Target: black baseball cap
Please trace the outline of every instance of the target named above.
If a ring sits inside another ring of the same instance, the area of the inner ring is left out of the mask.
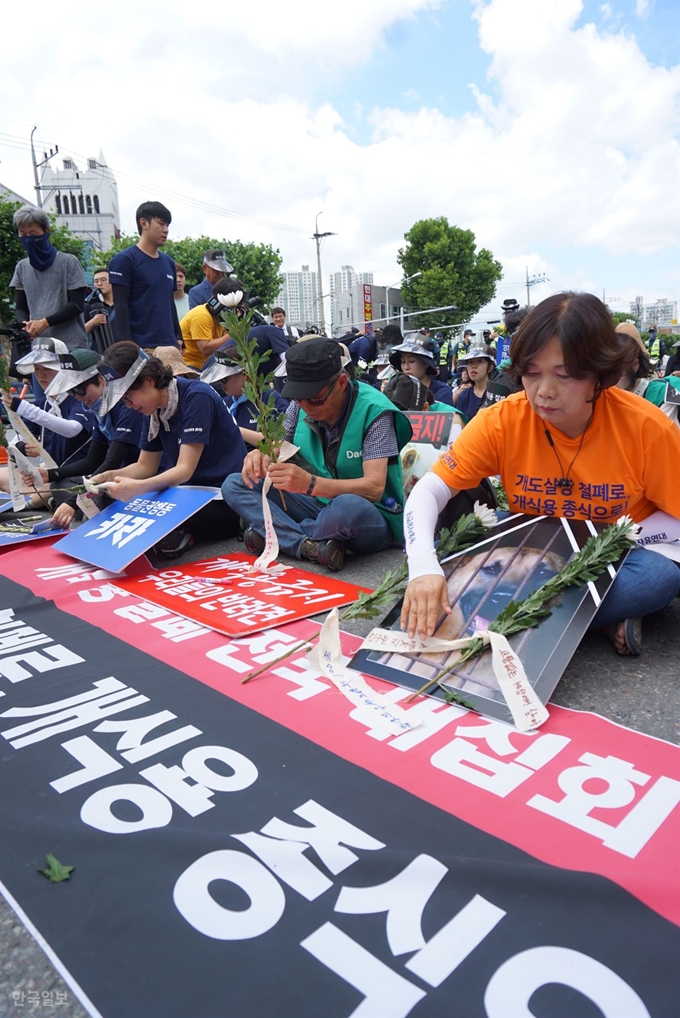
[[[287,377],[282,392],[283,397],[295,400],[312,399],[322,390],[328,381],[342,370],[342,352],[340,346],[334,339],[318,338],[295,344],[286,352],[286,363]]]

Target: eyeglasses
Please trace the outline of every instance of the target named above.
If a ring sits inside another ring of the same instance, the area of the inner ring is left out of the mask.
[[[316,397],[308,399],[298,399],[297,402],[301,404],[304,403],[313,408],[317,408],[323,406],[329,398],[341,376],[340,374],[333,383],[324,397]]]

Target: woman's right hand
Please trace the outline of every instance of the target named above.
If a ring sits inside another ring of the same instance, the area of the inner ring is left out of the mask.
[[[266,476],[271,461],[270,457],[266,456],[258,450],[251,450],[244,459],[242,470],[242,476],[247,487],[252,488],[262,479]]]
[[[406,630],[410,639],[414,638],[416,634],[421,638],[433,635],[437,621],[442,613],[451,614],[446,580],[441,574],[428,574],[416,578],[408,584],[404,598],[400,620],[401,627]]]

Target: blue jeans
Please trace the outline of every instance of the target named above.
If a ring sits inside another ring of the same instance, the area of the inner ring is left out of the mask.
[[[268,494],[273,522],[281,551],[292,557],[301,558],[300,550],[306,538],[316,541],[335,539],[344,542],[349,550],[356,554],[364,554],[382,551],[391,547],[393,543],[392,533],[386,520],[374,504],[362,497],[351,494],[338,495],[327,504],[321,504],[308,495],[285,492],[286,511],[283,507],[280,492],[271,487]],[[253,489],[248,488],[240,474],[235,473],[228,476],[221,487],[225,502],[255,530],[264,537],[264,523],[262,511],[262,480]]]
[[[631,551],[596,614],[590,628],[611,626],[628,618],[649,614],[665,608],[680,590],[680,567],[674,562],[659,554],[637,546]]]

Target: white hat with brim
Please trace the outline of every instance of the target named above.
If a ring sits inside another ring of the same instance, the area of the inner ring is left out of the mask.
[[[438,374],[438,369],[435,363],[433,354],[419,343],[411,341],[407,341],[400,345],[393,347],[389,355],[390,364],[397,370],[401,370],[401,354],[410,354],[418,357],[425,362],[428,375],[433,377]]]
[[[285,360],[285,353],[282,353],[279,365],[274,369],[274,377],[287,377],[287,372]],[[339,344],[341,351],[341,365],[343,368],[352,361],[346,344],[340,342]],[[317,334],[311,333],[300,336],[297,342],[299,343],[314,339],[324,338]]]
[[[475,359],[485,359],[489,360],[495,366],[495,358],[486,347],[471,347],[464,355],[460,355],[457,359],[459,364],[466,363]]]
[[[221,359],[216,355],[214,363],[200,374],[200,380],[205,383],[212,384],[228,377],[243,373],[243,366],[233,360]]]
[[[42,336],[32,341],[31,352],[16,362],[16,367],[18,371],[24,374],[32,373],[36,364],[42,364],[55,370],[59,370],[59,356],[69,352],[67,346],[64,342],[54,338]]]
[[[104,416],[117,404],[137,378],[150,357],[140,347],[138,357],[122,378],[111,366],[103,362],[99,368],[99,372],[104,378],[106,383],[100,402],[98,413],[100,417]]]
[[[59,360],[61,366],[55,377],[49,384],[45,390],[45,394],[50,397],[54,397],[84,384],[97,378],[99,374],[99,366],[98,362],[87,368],[68,367],[64,365],[70,362],[76,366],[77,362],[70,354],[61,356]]]

